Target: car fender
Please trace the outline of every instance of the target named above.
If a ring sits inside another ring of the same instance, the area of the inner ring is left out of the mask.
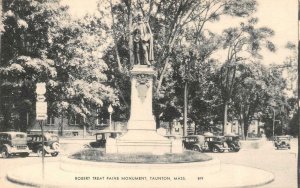
[[[2,151],[3,148],[7,148],[8,153],[11,153],[11,146],[7,144],[4,144],[1,149]]]
[[[194,144],[193,147],[197,146],[200,150],[203,150],[203,147],[199,144]]]
[[[44,148],[42,144],[39,144],[34,147],[35,148],[35,152],[36,152],[40,149],[42,149],[40,148],[46,149],[45,146]]]
[[[228,146],[230,147],[231,145],[234,149],[239,148],[240,148],[240,145],[237,143],[233,143]]]
[[[54,142],[51,144],[51,148],[56,151],[58,151],[60,148],[60,144],[58,142]]]
[[[55,150],[51,149],[51,147],[49,146],[45,146],[44,144],[44,147],[43,147],[46,153],[51,154],[49,153],[58,152]]]
[[[45,147],[44,145],[44,151],[45,149],[46,153],[52,153],[54,151],[49,148],[50,147]]]
[[[214,144],[213,146],[218,148],[219,149],[223,149],[225,147],[223,146],[218,144]]]

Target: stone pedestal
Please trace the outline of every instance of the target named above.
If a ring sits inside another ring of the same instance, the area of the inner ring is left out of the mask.
[[[153,68],[143,65],[135,65],[131,71],[131,105],[130,118],[127,126],[128,131],[125,135],[121,137],[116,140],[116,153],[148,153],[157,154],[172,153],[172,142],[168,139],[156,133],[156,125],[152,111],[152,103],[153,83],[153,79],[156,73]],[[106,149],[107,153],[112,150]]]

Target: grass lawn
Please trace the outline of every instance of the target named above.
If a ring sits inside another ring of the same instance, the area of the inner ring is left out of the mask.
[[[83,150],[74,154],[69,157],[73,159],[74,159],[90,161],[107,162],[124,163],[140,163],[159,164],[182,163],[196,162],[200,162],[207,161],[212,159],[213,158],[203,153],[191,151],[184,151],[183,153],[179,154],[174,154],[154,155],[146,153],[136,154],[106,154],[105,152],[95,149],[86,149],[88,150]]]

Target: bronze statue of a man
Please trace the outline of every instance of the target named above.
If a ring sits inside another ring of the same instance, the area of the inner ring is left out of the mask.
[[[144,21],[143,16],[140,12],[137,17],[138,21],[133,26],[133,44],[134,56],[135,64],[139,64],[146,65],[150,66],[152,61],[154,60],[153,47],[153,38],[151,30],[149,23]]]

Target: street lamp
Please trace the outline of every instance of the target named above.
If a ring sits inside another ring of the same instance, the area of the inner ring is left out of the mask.
[[[111,131],[111,127],[112,121],[111,123],[112,119],[111,121],[111,115],[113,111],[113,109],[111,105],[111,103],[108,108],[109,116],[110,114],[109,123],[110,129]]]

